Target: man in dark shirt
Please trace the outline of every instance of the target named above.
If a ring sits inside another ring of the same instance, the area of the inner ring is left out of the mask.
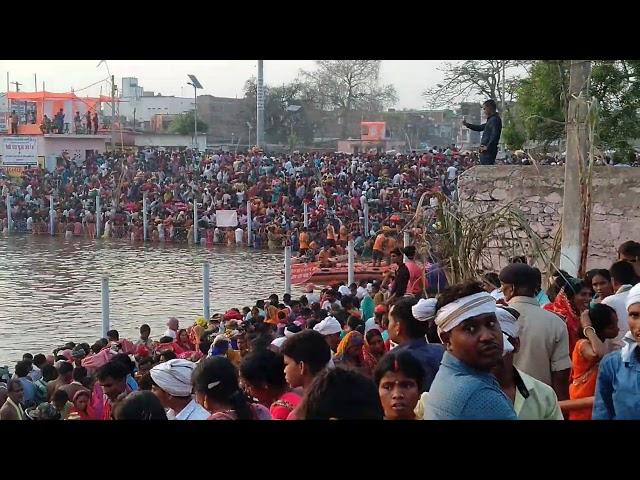
[[[410,275],[409,271],[404,262],[402,252],[397,248],[391,251],[391,261],[399,266],[396,271],[395,278],[390,293],[391,295],[388,303],[390,304],[397,298],[403,297],[405,295]]]
[[[498,143],[500,139],[502,124],[501,118],[498,116],[496,102],[491,99],[484,102],[483,106],[483,110],[487,118],[486,123],[479,125],[469,124],[463,119],[463,125],[468,128],[475,131],[482,131],[483,133],[479,150],[480,154],[480,163],[483,165],[494,165],[498,150]]]

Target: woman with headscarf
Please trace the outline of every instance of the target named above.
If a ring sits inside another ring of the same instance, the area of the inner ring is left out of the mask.
[[[189,352],[195,350],[195,346],[190,342],[189,335],[186,329],[179,329],[177,333],[175,342],[180,348],[184,352]],[[175,352],[178,353],[183,353],[181,352]]]
[[[67,419],[70,420],[97,420],[94,410],[90,404],[91,398],[91,392],[84,390],[78,390],[73,397],[73,407],[70,412]]]
[[[513,420],[517,418],[512,404],[501,388],[491,371],[501,360],[503,351],[503,336],[496,315],[496,301],[483,287],[480,282],[469,282],[450,287],[443,292],[437,301],[435,323],[438,329],[438,334],[446,348],[440,367],[431,386],[425,406],[424,419],[441,420]]]
[[[363,353],[364,339],[362,334],[354,330],[352,330],[345,335],[338,345],[334,362],[337,366],[339,365],[355,369],[366,375],[371,374],[364,364]]]
[[[598,373],[592,419],[597,420],[635,420],[640,419],[640,385],[638,381],[638,373],[640,369],[640,349],[637,344],[640,340],[640,283],[629,291],[626,302],[629,330],[622,339],[624,344],[623,348],[607,354],[600,362]]]
[[[567,326],[569,337],[569,351],[571,356],[578,339],[578,331],[580,327],[580,315],[588,308],[592,292],[590,287],[586,285],[582,280],[573,278],[564,278],[560,276],[556,278],[556,285],[559,289],[559,292],[552,303],[545,305],[543,308],[560,316],[565,322]]]
[[[239,386],[237,370],[229,360],[223,357],[206,358],[200,362],[193,373],[192,380],[197,402],[211,413],[209,420],[271,420],[270,412],[264,406],[250,402]]]
[[[378,363],[387,350],[385,344],[382,334],[378,328],[374,328],[366,332],[364,344],[362,348],[363,360],[364,365],[371,374],[372,376]]]

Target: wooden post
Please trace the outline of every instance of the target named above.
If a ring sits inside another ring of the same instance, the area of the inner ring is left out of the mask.
[[[562,223],[562,235],[560,268],[566,271],[573,276],[578,276],[582,254],[581,236],[583,227],[589,228],[583,225],[584,207],[581,191],[580,172],[587,167],[589,147],[588,124],[588,105],[587,101],[591,62],[583,60],[572,60],[570,70],[569,99],[566,128],[567,134],[567,150],[565,166],[564,191]]]

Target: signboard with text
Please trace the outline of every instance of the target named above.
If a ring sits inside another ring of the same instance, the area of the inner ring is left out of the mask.
[[[37,148],[37,137],[21,136],[15,136],[13,137],[1,137],[0,152],[2,156],[2,165],[38,165]]]

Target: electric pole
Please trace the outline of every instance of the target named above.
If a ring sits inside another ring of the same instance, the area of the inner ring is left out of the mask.
[[[111,131],[111,139],[112,149],[115,154],[115,80],[114,75],[111,75],[111,86],[112,108]]]
[[[263,60],[258,60],[257,94],[257,110],[256,133],[256,143],[258,147],[263,149],[265,148],[264,141],[264,89],[263,66]]]
[[[19,87],[23,84],[22,83],[15,81],[17,82],[10,82],[15,85],[16,89],[16,92],[19,92],[20,91]]]

